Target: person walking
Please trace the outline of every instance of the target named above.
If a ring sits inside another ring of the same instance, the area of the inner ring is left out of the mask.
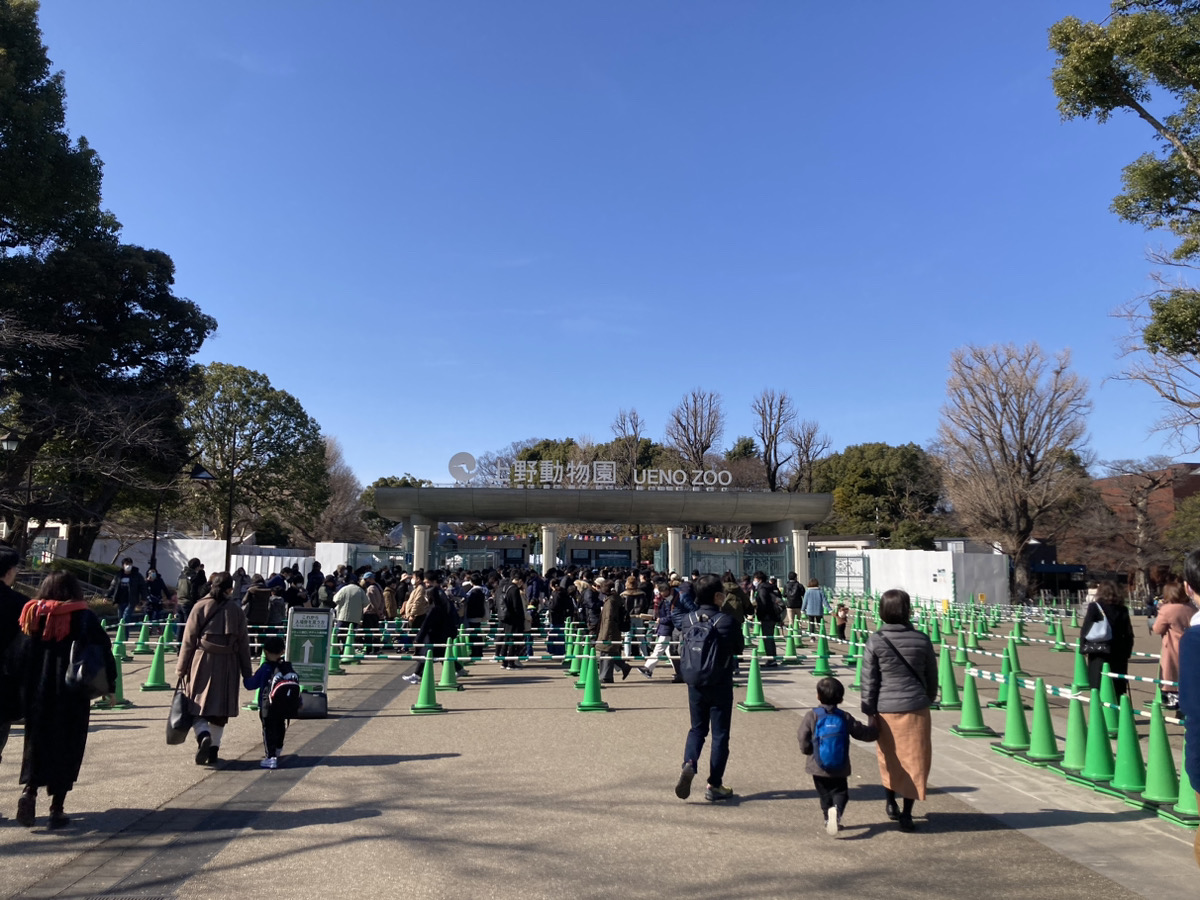
[[[731,616],[720,611],[724,598],[721,579],[715,573],[694,578],[692,598],[697,605],[694,611],[686,612],[679,608],[675,615],[675,625],[681,632],[706,620],[712,631],[715,649],[712,659],[712,670],[704,684],[688,684],[690,727],[685,744],[684,757],[675,792],[678,798],[687,799],[690,795],[692,781],[697,772],[700,755],[711,728],[712,743],[705,800],[717,802],[731,798],[733,790],[722,782],[729,755],[729,743],[733,697],[733,659],[744,650],[744,637]]]
[[[411,684],[419,684],[423,673],[427,654],[432,654],[435,659],[458,633],[459,619],[453,603],[440,586],[440,573],[434,570],[425,573],[423,582],[424,592],[428,608],[415,639],[417,647],[413,654],[416,662],[413,670],[403,678]],[[462,674],[465,670],[462,664],[454,659],[456,674]]]
[[[120,620],[127,623],[136,612],[139,604],[145,605],[147,597],[146,581],[130,557],[122,559],[122,569],[113,579],[108,592],[109,599],[117,606]]]
[[[213,765],[217,763],[223,732],[228,720],[239,713],[239,692],[243,680],[253,675],[246,617],[239,603],[232,602],[233,580],[227,572],[217,572],[210,577],[207,594],[197,602],[187,622],[177,660],[176,673],[190,713],[196,717],[193,725],[198,747],[195,759],[197,765]]]
[[[598,673],[602,683],[614,683],[614,665],[622,670],[622,680],[626,679],[633,667],[622,658],[622,634],[630,628],[631,620],[623,595],[617,595],[612,582],[605,579],[599,579],[595,585],[604,598],[595,646],[599,658]]]
[[[1179,643],[1196,610],[1190,601],[1182,584],[1173,581],[1164,587],[1161,606],[1151,632],[1161,636],[1160,677],[1163,682],[1179,682]],[[1172,710],[1178,709],[1179,701],[1178,686],[1163,683],[1162,690],[1164,708]]]
[[[675,631],[674,618],[675,609],[674,598],[674,589],[664,580],[657,583],[654,588],[655,600],[653,617],[655,622],[656,641],[645,662],[638,670],[647,679],[652,678],[654,669],[660,658],[665,657],[673,672],[673,682],[683,682],[671,650]]]
[[[1129,611],[1115,581],[1108,580],[1098,584],[1094,601],[1089,603],[1080,628],[1080,645],[1087,659],[1090,689],[1099,689],[1101,685],[1102,667],[1107,662],[1111,674],[1124,676],[1128,671],[1128,663],[1133,651],[1134,635]],[[1114,679],[1117,699],[1127,691],[1126,680],[1122,677]],[[1107,622],[1108,638],[1096,639],[1093,627]]]
[[[830,604],[817,580],[814,578],[809,580],[807,588],[803,596],[802,607],[808,621],[808,629],[811,634],[820,634],[824,614],[830,611]]]
[[[926,784],[932,761],[932,737],[930,707],[938,691],[937,658],[928,636],[914,628],[911,622],[911,599],[905,591],[894,589],[885,592],[880,601],[879,616],[884,624],[866,642],[863,653],[861,710],[866,716],[877,716],[875,721],[879,728],[877,754],[881,780],[886,794],[885,812],[904,831],[916,830],[912,816],[913,802],[926,799]],[[903,809],[897,806],[897,796],[903,799]]]
[[[778,591],[769,583],[765,572],[759,571],[754,573],[752,584],[753,588],[754,616],[762,632],[763,656],[763,666],[768,667],[777,666],[775,634],[780,622],[777,601]]]
[[[15,660],[22,632],[19,620],[27,599],[13,588],[20,568],[20,556],[13,548],[0,544],[0,757],[2,757],[13,723],[22,718],[20,688],[21,680]]]
[[[785,627],[790,629],[797,618],[803,614],[803,599],[805,592],[805,586],[799,583],[797,572],[789,572],[788,577],[783,589],[783,593],[785,600]]]
[[[87,606],[78,580],[70,572],[56,572],[46,577],[33,598],[23,608],[19,622],[24,639],[19,649],[19,669],[24,699],[22,709],[25,719],[23,756],[19,782],[25,787],[18,801],[16,821],[25,828],[35,826],[37,793],[44,786],[51,798],[49,825],[53,830],[71,824],[64,811],[65,797],[78,779],[88,737],[91,696],[68,685],[66,680],[73,644],[77,641],[102,649],[108,696],[115,691],[117,673],[110,640],[97,617]]]

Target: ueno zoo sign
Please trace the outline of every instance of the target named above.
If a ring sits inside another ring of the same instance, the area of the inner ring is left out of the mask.
[[[518,460],[511,463],[507,478],[480,478],[486,483],[501,486],[536,484],[545,485],[569,485],[573,487],[600,486],[617,486],[617,464],[613,461],[596,460],[590,463],[563,463],[550,460]],[[635,486],[658,487],[729,487],[732,482],[732,473],[725,470],[703,469],[641,469],[633,471]],[[476,461],[469,453],[459,453],[452,458],[449,467],[451,475],[460,483],[468,483],[476,479],[477,471]]]

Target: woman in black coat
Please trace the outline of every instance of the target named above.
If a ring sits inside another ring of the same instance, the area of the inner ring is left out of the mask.
[[[18,802],[16,821],[27,828],[34,825],[38,789],[45,787],[51,798],[49,826],[54,829],[64,827],[71,821],[64,813],[65,796],[77,781],[86,746],[90,714],[90,697],[85,693],[71,690],[65,682],[73,641],[80,640],[103,648],[109,693],[115,692],[116,668],[109,638],[95,614],[86,606],[78,580],[68,572],[58,572],[45,577],[34,599],[25,605],[20,619],[24,640],[20,655],[25,722],[23,759],[19,782],[26,786]]]
[[[1134,635],[1129,611],[1115,581],[1104,581],[1099,584],[1094,601],[1088,604],[1080,630],[1080,645],[1087,658],[1090,689],[1100,689],[1103,663],[1109,663],[1110,673],[1124,675],[1128,670],[1128,663],[1133,651]],[[1086,636],[1093,625],[1099,622],[1107,617],[1111,632],[1111,639],[1105,644],[1096,644],[1086,641]],[[1117,678],[1114,685],[1118,699],[1127,689],[1125,678]]]

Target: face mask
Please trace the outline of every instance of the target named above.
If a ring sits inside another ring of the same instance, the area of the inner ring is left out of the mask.
[[[132,570],[132,565],[125,565],[123,568],[125,573],[130,573]]]

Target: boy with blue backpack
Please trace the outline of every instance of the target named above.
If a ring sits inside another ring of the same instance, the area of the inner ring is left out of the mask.
[[[824,677],[817,683],[817,698],[820,705],[808,712],[802,721],[798,734],[801,752],[809,758],[805,770],[811,775],[818,794],[827,833],[834,837],[841,829],[841,820],[848,801],[848,777],[851,772],[849,749],[850,737],[867,743],[878,739],[878,728],[872,716],[865,725],[839,707],[844,698],[844,685],[836,678]]]
[[[300,685],[298,677],[290,663],[284,658],[285,642],[283,638],[275,635],[264,638],[262,642],[264,661],[256,673],[242,682],[247,690],[260,690],[258,702],[263,735],[264,757],[260,764],[261,768],[278,769],[278,757],[284,743],[288,722],[298,714],[300,706]]]

